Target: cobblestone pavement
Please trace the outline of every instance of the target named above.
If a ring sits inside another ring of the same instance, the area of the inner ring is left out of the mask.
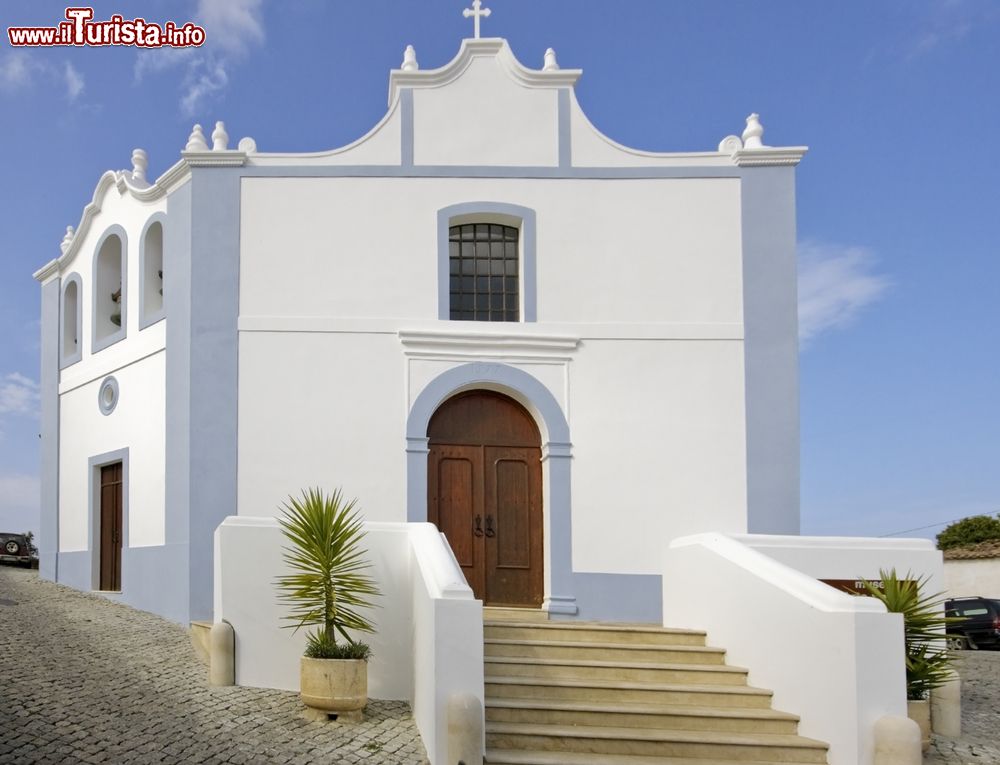
[[[931,749],[924,760],[925,765],[1000,765],[1000,651],[981,651],[960,651],[959,671],[962,678],[962,736],[957,740],[934,735]]]
[[[218,763],[243,764],[376,763],[380,765],[422,765],[426,760],[424,748],[406,702],[370,701],[362,724],[317,723],[303,719],[297,693],[245,688],[209,688],[206,668],[197,659],[186,630],[159,617],[38,579],[36,572],[0,566],[0,763],[70,765],[81,763]]]

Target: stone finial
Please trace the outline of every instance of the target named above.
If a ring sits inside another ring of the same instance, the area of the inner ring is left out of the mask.
[[[131,157],[132,163],[132,178],[133,182],[146,183],[146,172],[148,165],[148,157],[146,152],[141,147],[133,150]]]
[[[72,225],[66,227],[66,231],[60,245],[60,248],[63,253],[67,252],[72,243],[75,233]]]
[[[719,143],[718,152],[731,155],[743,149],[743,143],[740,137],[735,135],[728,135]]]
[[[206,141],[200,124],[195,124],[189,137],[185,150],[189,152],[195,152],[208,151],[208,146]]]
[[[560,68],[556,58],[556,54],[553,48],[549,47],[545,52],[544,59],[543,71],[552,71],[559,70]]]
[[[754,149],[765,148],[762,139],[765,130],[760,122],[758,113],[753,113],[746,118],[747,125],[742,135],[744,148],[749,149]]]
[[[229,136],[225,129],[224,122],[220,121],[217,121],[214,129],[212,135],[213,144],[212,149],[214,151],[226,151],[228,148],[228,144]]]
[[[401,68],[404,71],[415,71],[419,70],[419,64],[417,60],[415,50],[412,45],[407,45],[407,46],[404,52],[404,56]]]
[[[257,146],[255,141],[251,136],[241,138],[238,144],[238,150],[247,154],[252,154],[257,152]]]

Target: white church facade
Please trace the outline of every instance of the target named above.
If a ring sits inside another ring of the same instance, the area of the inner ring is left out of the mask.
[[[451,65],[423,72],[410,60],[391,75],[389,113],[377,127],[350,147],[309,155],[259,153],[248,141],[230,149],[221,127],[210,141],[196,131],[180,162],[152,185],[144,181],[144,157],[135,170],[103,177],[77,231],[65,242],[65,254],[41,272],[45,294],[48,405],[59,405],[46,433],[46,467],[59,489],[45,503],[43,571],[82,589],[119,590],[126,601],[184,620],[210,616],[211,533],[226,515],[273,515],[282,500],[306,486],[342,486],[377,521],[426,521],[437,517],[487,601],[597,618],[659,619],[659,555],[664,540],[708,530],[794,533],[799,530],[794,168],[805,149],[764,149],[752,119],[747,148],[731,137],[721,151],[679,155],[645,153],[618,146],[594,130],[573,96],[579,70],[559,69],[552,54],[541,72],[522,67],[503,40],[468,40]],[[100,477],[106,465],[123,464],[120,529],[101,521]],[[486,472],[482,446],[530,450]],[[466,513],[434,505],[467,490]],[[505,560],[527,572],[519,584],[504,582]],[[483,503],[507,496],[518,510],[500,514]],[[461,433],[486,408],[495,422]],[[518,430],[513,444],[482,429]]]
[[[287,496],[310,486],[345,489],[372,524],[433,523],[441,530],[475,599],[485,604],[543,610],[553,619],[665,623],[710,620],[665,573],[677,565],[696,575],[715,554],[745,572],[726,582],[686,583],[691,590],[733,592],[732,619],[756,601],[754,564],[701,540],[712,533],[778,557],[796,584],[786,591],[819,598],[801,618],[858,608],[837,592],[824,602],[818,578],[876,576],[879,565],[923,559],[924,548],[854,555],[847,572],[829,543],[765,543],[799,534],[799,466],[794,171],[806,149],[766,147],[757,115],[711,151],[657,154],[620,146],[594,129],[574,96],[580,70],[561,68],[550,50],[538,70],[523,66],[502,39],[469,39],[449,64],[421,70],[411,48],[390,76],[388,113],[366,136],[344,148],[307,154],[270,153],[245,137],[233,146],[221,122],[207,138],[196,125],[178,162],[153,183],[145,179],[146,154],[136,149],[132,171],[106,172],[59,256],[35,273],[42,290],[42,478],[41,575],[79,589],[94,590],[181,623],[221,618],[216,530],[227,518],[272,519]],[[881,696],[851,685],[852,753],[830,763],[851,762],[873,739],[856,721],[898,712],[897,689]],[[894,620],[872,639],[894,646]],[[853,652],[845,660],[856,679],[860,660]]]

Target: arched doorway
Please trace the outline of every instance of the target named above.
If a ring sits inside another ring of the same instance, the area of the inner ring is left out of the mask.
[[[476,390],[457,395],[441,404],[428,424],[428,519],[445,534],[475,596],[488,605],[540,607],[543,594],[542,479],[540,432],[534,420],[520,404],[508,397],[492,391]]]

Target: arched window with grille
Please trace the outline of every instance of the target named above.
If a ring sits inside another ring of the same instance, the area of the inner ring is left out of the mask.
[[[536,322],[535,254],[535,213],[532,209],[508,203],[490,202],[472,202],[455,205],[438,210],[439,274],[439,320],[506,322]]]

